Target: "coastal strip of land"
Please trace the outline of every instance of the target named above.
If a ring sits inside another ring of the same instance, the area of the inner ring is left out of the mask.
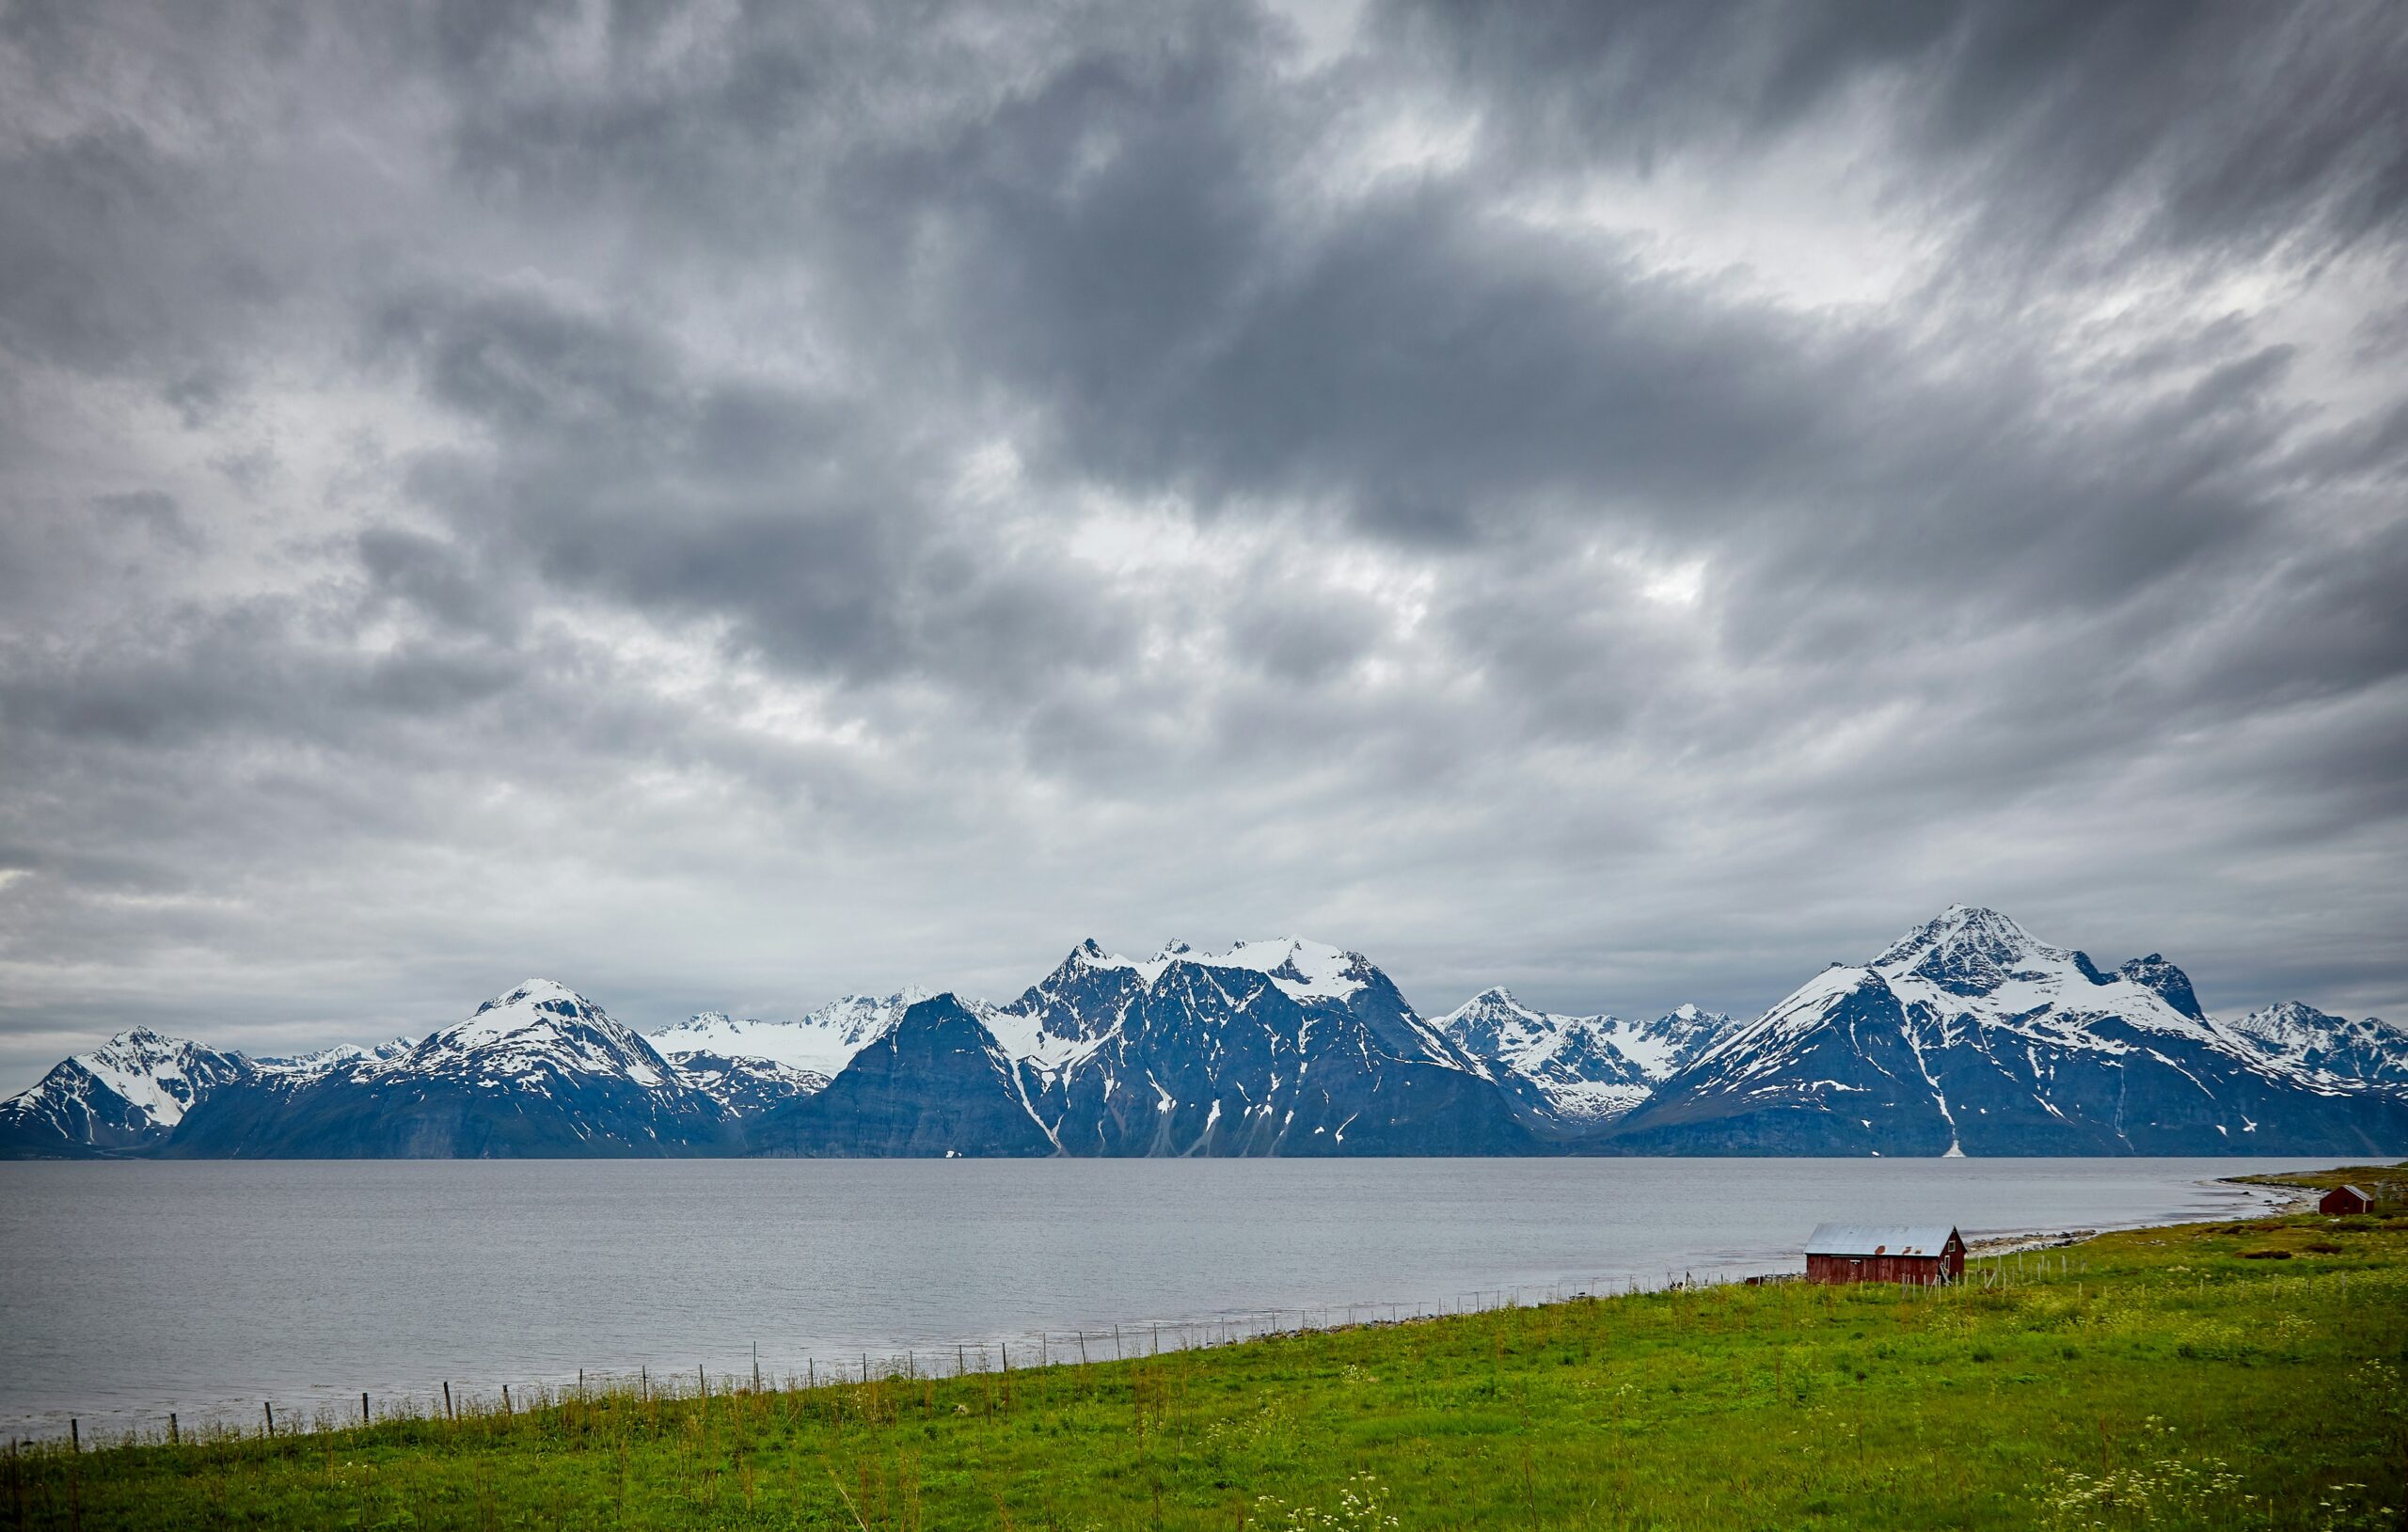
[[[1783,1284],[1704,1287],[1335,1329],[1135,1360],[798,1386],[734,1380],[544,1390],[328,1429],[180,1432],[177,1439],[18,1445],[0,1462],[0,1528],[103,1527],[1202,1528],[1929,1526],[2399,1528],[2408,1496],[2408,1208],[2395,1197],[2408,1168],[2364,1166],[2255,1180],[2313,1191],[2346,1182],[2394,1189],[2368,1213],[2330,1219],[2309,1211],[2112,1233],[2051,1249],[1977,1257],[1964,1285],[1941,1290]]]

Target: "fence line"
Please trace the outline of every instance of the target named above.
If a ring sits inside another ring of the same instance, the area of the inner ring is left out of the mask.
[[[1626,1272],[1573,1282],[1466,1289],[1438,1300],[1367,1302],[1243,1312],[1192,1319],[1131,1321],[966,1339],[875,1355],[863,1350],[832,1358],[805,1352],[784,1370],[766,1366],[757,1342],[752,1345],[747,1371],[711,1375],[702,1363],[689,1374],[652,1375],[646,1363],[634,1375],[579,1369],[575,1381],[499,1383],[489,1396],[446,1378],[422,1392],[400,1392],[379,1400],[360,1390],[356,1416],[343,1393],[305,1417],[288,1405],[280,1421],[273,1399],[261,1402],[261,1435],[277,1436],[368,1429],[378,1424],[516,1415],[570,1402],[630,1394],[641,1402],[666,1402],[885,1382],[1045,1372],[1366,1326],[1390,1326],[1451,1317],[1588,1301],[1703,1292],[1731,1287],[1805,1283],[1800,1271],[1744,1273],[1727,1270],[1665,1271],[1659,1281]],[[1969,1257],[1965,1277],[1956,1282],[1895,1284],[1902,1300],[1944,1288],[2005,1289],[2084,1274],[2088,1264],[2061,1250],[2018,1250]],[[164,1429],[127,1429],[112,1445],[203,1443],[241,1436],[230,1408],[222,1419],[195,1426],[167,1412]],[[86,1447],[79,1417],[69,1417],[67,1438],[72,1451]],[[12,1439],[9,1450],[40,1445],[40,1438]],[[1010,1357],[1014,1340],[1022,1345],[1019,1364]]]

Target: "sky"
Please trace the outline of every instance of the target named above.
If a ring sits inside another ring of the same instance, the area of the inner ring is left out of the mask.
[[[303,4],[11,0],[0,6],[0,1090],[134,1023],[263,1052],[428,1030],[531,975],[559,978],[645,1028],[705,1008],[772,1017],[909,982],[1007,997],[1089,935],[1120,951],[1297,933],[1367,952],[1434,1014],[1493,983],[1559,1010],[1761,1009],[1834,959],[1861,960],[1953,900],[1990,905],[2107,964],[2162,950],[2221,1013],[2290,997],[2348,1014],[2408,1015],[2408,10],[2382,4]]]

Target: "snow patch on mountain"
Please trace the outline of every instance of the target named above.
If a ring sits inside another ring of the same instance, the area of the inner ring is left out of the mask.
[[[2353,1021],[2293,1000],[2267,1006],[2226,1024],[2245,1047],[2286,1067],[2333,1082],[2355,1082],[2394,1089],[2408,1089],[2408,1031],[2373,1017]]]
[[[1954,904],[1942,915],[1893,944],[1870,965],[1905,1004],[1925,1006],[1934,1018],[1958,1017],[2035,1035],[2054,1045],[2119,1054],[2136,1045],[2094,1030],[2092,1021],[2111,1016],[2137,1029],[2214,1047],[2224,1042],[2218,1028],[2203,1017],[2188,1013],[2167,995],[2192,996],[2188,978],[2158,956],[2133,962],[2112,976],[2101,973],[2084,954],[2042,943],[2005,915],[1979,907]]]
[[[403,1036],[371,1048],[345,1043],[297,1054],[261,1056],[252,1061],[262,1073],[285,1076],[297,1081],[314,1080],[339,1071],[374,1066],[401,1056],[418,1046],[418,1039]]]
[[[671,1066],[645,1037],[612,1019],[576,991],[554,980],[531,980],[480,1005],[467,1020],[437,1030],[404,1054],[354,1072],[362,1081],[388,1076],[439,1074],[454,1078],[472,1078],[490,1088],[546,1076],[622,1076],[649,1090],[670,1082]]]
[[[731,1115],[745,1116],[825,1089],[832,1076],[759,1057],[733,1056],[706,1050],[694,1050],[665,1055],[681,1083],[708,1097]]]
[[[191,1040],[166,1036],[145,1026],[118,1034],[97,1049],[71,1057],[52,1072],[69,1071],[60,1084],[89,1098],[91,1091],[105,1091],[126,1105],[141,1122],[159,1129],[172,1129],[212,1086],[245,1073],[246,1062],[240,1053],[221,1053]],[[23,1096],[41,1090],[40,1084]]]
[[[34,1085],[0,1103],[0,1128],[11,1143],[42,1153],[145,1147],[167,1137],[190,1111],[215,1090],[251,1075],[256,1067],[239,1052],[215,1050],[192,1040],[167,1036],[145,1026],[118,1034],[98,1048],[64,1059]]]
[[[1538,1091],[1556,1121],[1572,1127],[1605,1122],[1628,1112],[1648,1098],[1656,1083],[1674,1071],[1724,1027],[1730,1019],[1689,1004],[1653,1021],[1630,1021],[1607,1014],[1582,1016],[1543,1012],[1523,1003],[1503,987],[1491,987],[1433,1023],[1437,1031],[1472,1058],[1528,1082]]]
[[[912,985],[886,996],[846,995],[795,1019],[736,1019],[721,1012],[705,1012],[649,1035],[648,1041],[666,1057],[705,1052],[727,1057],[767,1060],[787,1068],[832,1078],[863,1049],[891,1030],[910,1005],[930,998],[930,991]]]
[[[1639,1069],[1652,1086],[1678,1071],[1732,1027],[1734,1019],[1727,1014],[1709,1011],[1694,1003],[1686,1003],[1652,1020],[1624,1019],[1608,1015],[1599,1018],[1603,1036]]]
[[[73,1059],[94,1084],[116,1095],[154,1126],[172,1129],[214,1081],[214,1070],[204,1056],[211,1051],[189,1040],[166,1037],[147,1028],[138,1028],[118,1034],[102,1047]],[[237,1068],[224,1071],[228,1075],[240,1073]]]
[[[1176,963],[1248,971],[1263,974],[1291,997],[1304,1003],[1318,1000],[1345,1001],[1372,981],[1373,967],[1362,954],[1301,938],[1287,937],[1266,940],[1240,940],[1225,952],[1203,952],[1179,940],[1169,941],[1149,958],[1135,959],[1106,953],[1090,939],[1072,955],[1093,968],[1133,970],[1149,988]]]
[[[2156,953],[2104,972],[2083,953],[2044,943],[1997,910],[1957,904],[1894,941],[1867,965],[1833,964],[1747,1026],[1732,1030],[1614,1129],[1671,1145],[1742,1146],[1753,1152],[1817,1152],[1825,1145],[1856,1151],[1925,1144],[1911,1152],[2046,1152],[2050,1144],[2082,1145],[2075,1152],[2207,1152],[2191,1146],[2256,1131],[2270,1112],[2294,1143],[2382,1134],[2388,1110],[2380,1101],[2324,1109],[2313,1099],[2362,1096],[2394,1055],[2382,1035],[2301,1007],[2227,1026],[2203,1011],[2183,971]]]

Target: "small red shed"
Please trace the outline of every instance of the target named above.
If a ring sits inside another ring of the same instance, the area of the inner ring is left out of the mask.
[[[1806,1243],[1807,1280],[1833,1285],[1859,1282],[1905,1283],[1932,1286],[1962,1280],[1966,1246],[1953,1225],[1872,1225],[1826,1223],[1818,1226]]]
[[[2341,1215],[2364,1213],[2370,1210],[2372,1199],[2366,1192],[2353,1185],[2343,1185],[2329,1191],[2319,1202],[2319,1211],[2328,1215]]]

